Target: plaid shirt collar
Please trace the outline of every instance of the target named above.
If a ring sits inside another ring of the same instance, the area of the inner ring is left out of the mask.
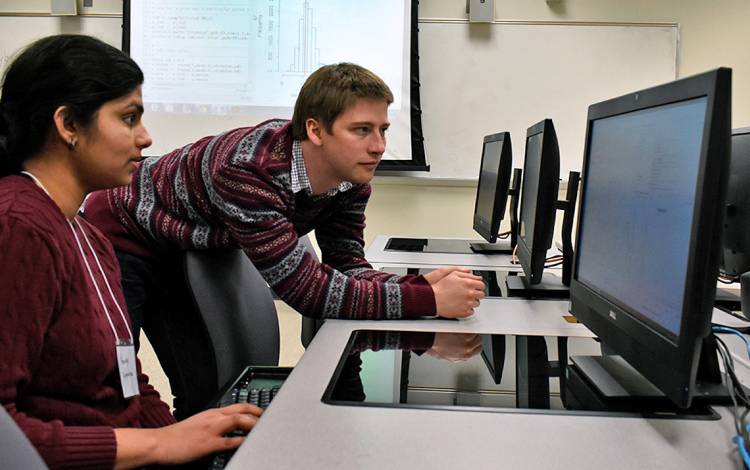
[[[308,194],[312,194],[311,184],[306,169],[302,153],[301,142],[297,140],[293,140],[291,174],[291,187],[294,194],[304,190]],[[352,188],[353,184],[349,182],[341,182],[339,186],[328,191],[325,196],[333,196],[340,192],[346,191]]]

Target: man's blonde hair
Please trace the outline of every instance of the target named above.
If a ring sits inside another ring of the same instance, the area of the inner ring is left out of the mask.
[[[338,116],[358,99],[382,99],[390,105],[393,101],[393,94],[383,80],[367,69],[358,65],[350,63],[340,63],[321,67],[309,76],[303,85],[296,101],[292,122],[292,128],[293,138],[297,140],[307,140],[306,120],[310,118],[318,120],[328,133],[331,133],[332,125]]]

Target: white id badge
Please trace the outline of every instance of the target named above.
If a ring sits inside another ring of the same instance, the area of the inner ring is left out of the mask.
[[[139,389],[137,376],[135,350],[132,342],[126,341],[117,344],[116,348],[118,363],[118,367],[122,388],[123,394],[126,399],[134,396],[139,395]]]

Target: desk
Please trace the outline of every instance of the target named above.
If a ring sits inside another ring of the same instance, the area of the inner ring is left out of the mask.
[[[503,272],[503,280],[506,273],[523,271],[522,265],[511,263],[511,255],[507,254],[454,253],[394,251],[384,249],[390,238],[400,238],[390,235],[378,235],[366,252],[365,257],[375,269],[402,275],[407,273],[404,269],[424,269],[428,271],[443,266],[458,266],[467,268],[477,271],[498,271]],[[562,273],[562,266],[545,269],[546,275],[545,279],[552,284],[561,285]],[[460,241],[453,238],[444,238],[436,237],[430,239]],[[468,243],[472,242],[481,242],[481,240],[464,240]],[[497,295],[490,292],[486,295],[492,296]],[[557,276],[556,280],[548,276]]]
[[[507,254],[495,254],[491,255],[481,254],[427,253],[385,250],[385,246],[390,238],[399,236],[395,235],[378,235],[365,253],[365,257],[371,264],[383,266],[426,268],[440,266],[461,266],[477,270],[498,269],[506,271],[522,271],[521,265],[510,263],[511,256]],[[476,239],[471,242],[485,242],[484,240]]]
[[[720,421],[682,421],[538,414],[377,408],[334,406],[323,404],[320,400],[352,331],[356,329],[398,329],[406,331],[436,331],[584,337],[593,335],[583,325],[566,323],[561,317],[567,313],[567,302],[506,299],[486,299],[471,318],[455,321],[435,319],[414,321],[326,321],[272,404],[229,464],[228,470],[251,467],[257,469],[485,469],[494,468],[551,469],[596,469],[635,468],[673,469],[742,468],[732,441],[734,430],[728,409],[719,409]],[[736,326],[736,320],[718,312],[716,321]]]

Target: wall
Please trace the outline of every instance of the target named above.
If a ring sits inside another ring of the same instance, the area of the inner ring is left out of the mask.
[[[565,0],[549,5],[543,0],[495,0],[495,19],[500,20],[635,22],[678,22],[681,34],[678,56],[678,77],[684,77],[721,66],[733,67],[733,127],[750,126],[750,47],[750,31],[747,27],[747,20],[750,16],[750,3],[745,0],[718,0],[710,2],[703,0]],[[370,242],[377,234],[387,234],[476,237],[471,227],[475,186],[449,186],[403,177],[377,177],[374,184],[374,193],[367,212],[366,242]],[[420,18],[466,19],[465,0],[421,0]]]
[[[0,14],[5,13],[34,14],[48,14],[50,11],[50,0],[2,0],[0,3]],[[114,14],[121,15],[122,11],[122,0],[93,0],[93,7],[83,7],[84,0],[77,0],[78,10],[79,14],[105,14],[103,15]]]
[[[419,24],[422,125],[430,164],[429,179],[476,180],[480,165],[480,156],[483,136],[501,131],[510,131],[514,166],[521,167],[524,161],[525,138],[528,127],[544,118],[553,119],[560,152],[560,175],[567,175],[568,171],[581,169],[588,107],[593,103],[672,80],[677,76],[677,57],[679,30],[677,23],[513,22],[506,21],[493,24],[472,24],[464,21],[426,19]]]
[[[750,126],[750,43],[750,30],[746,24],[750,14],[750,3],[745,0],[627,0],[563,0],[548,5],[544,0],[495,0],[495,18],[500,20],[636,22],[676,22],[680,24],[681,38],[680,42],[678,76],[683,77],[721,66],[733,67],[733,127]],[[369,243],[377,234],[423,235],[469,237],[475,236],[471,228],[471,216],[473,209],[475,188],[472,184],[458,183],[449,185],[406,177],[377,177],[374,183],[374,194],[367,211],[368,223],[365,240]],[[421,0],[420,18],[466,19],[465,0]],[[0,13],[48,13],[50,0],[3,0],[0,4]],[[94,0],[94,8],[82,8],[83,1],[79,0],[79,12],[86,14],[118,14],[121,10],[121,2],[117,0]]]

